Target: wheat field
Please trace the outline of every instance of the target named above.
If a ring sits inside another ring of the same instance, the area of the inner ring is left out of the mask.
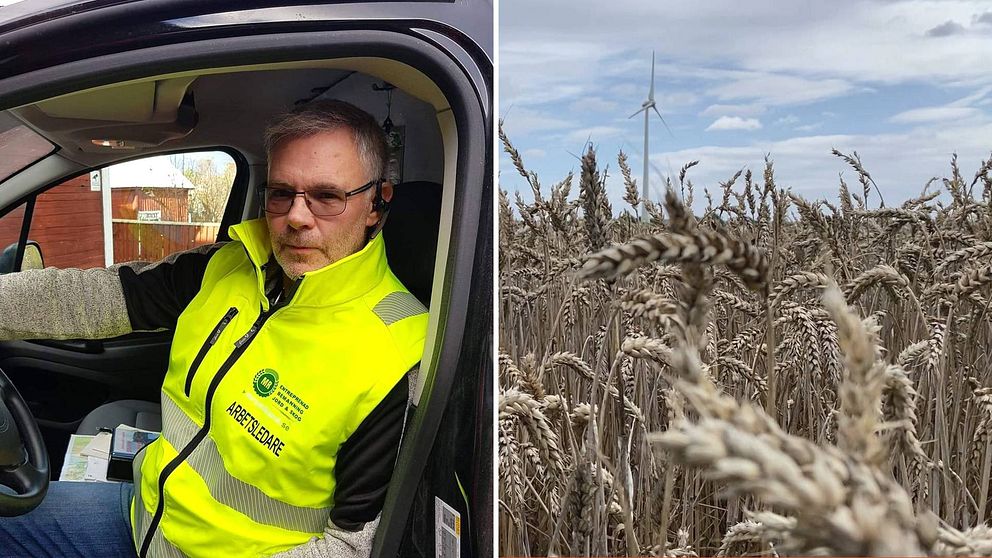
[[[615,160],[626,187],[625,208],[613,209],[606,195],[604,166],[591,147],[581,158],[581,173],[544,188],[501,131],[505,151],[533,191],[532,204],[500,190],[498,410],[499,552],[503,555],[668,555],[975,555],[992,553],[992,528],[988,527],[992,413],[992,157],[969,179],[951,161],[949,177],[921,184],[921,195],[894,208],[882,205],[878,188],[858,157],[835,152],[852,168],[858,183],[841,181],[833,200],[808,200],[776,185],[773,164],[768,160],[761,176],[740,173],[706,189],[691,184],[692,161],[671,182],[663,205],[642,201],[623,152]],[[648,222],[635,217],[647,202]]]

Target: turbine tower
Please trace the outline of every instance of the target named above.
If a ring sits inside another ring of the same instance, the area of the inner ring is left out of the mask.
[[[646,222],[648,219],[645,201],[649,198],[649,187],[648,183],[649,171],[649,110],[654,110],[670,134],[674,137],[656,106],[654,98],[654,78],[655,54],[653,50],[652,56],[651,83],[647,100],[643,102],[641,108],[628,118],[632,118],[643,111],[644,115],[644,143],[643,158],[644,162],[643,169],[642,197],[641,210],[641,219]]]

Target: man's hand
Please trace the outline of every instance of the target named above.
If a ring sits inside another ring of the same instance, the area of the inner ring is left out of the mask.
[[[331,522],[325,528],[323,537],[314,537],[309,542],[284,552],[272,555],[272,558],[364,558],[370,555],[374,538],[379,521],[379,516],[374,521],[367,523],[358,531],[349,531],[339,528]]]

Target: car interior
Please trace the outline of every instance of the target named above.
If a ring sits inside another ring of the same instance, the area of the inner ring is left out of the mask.
[[[437,270],[443,270],[445,241],[438,242],[444,219],[445,197],[454,181],[454,130],[450,108],[440,89],[423,73],[399,61],[368,57],[216,68],[154,76],[90,89],[10,109],[0,114],[0,134],[15,133],[33,149],[20,155],[27,163],[0,180],[0,214],[17,219],[16,210],[41,191],[115,163],[168,153],[224,151],[237,162],[237,171],[217,238],[225,241],[229,225],[260,215],[255,189],[265,180],[266,162],[262,139],[265,125],[300,104],[323,98],[345,99],[370,113],[389,130],[403,130],[401,156],[393,178],[398,180],[384,232],[390,264],[397,276],[432,312],[430,331],[435,331],[438,300],[431,297]],[[111,428],[121,422],[148,429],[157,429],[159,391],[168,361],[169,332],[147,332],[108,340],[12,341],[0,343],[0,365],[19,390],[41,427],[52,463],[52,477],[57,480],[70,433],[94,434],[99,427]],[[424,380],[412,386],[412,401],[417,401]],[[16,148],[15,142],[4,142],[0,135],[0,151]],[[30,221],[29,210],[19,220]],[[38,246],[43,258],[46,246]]]

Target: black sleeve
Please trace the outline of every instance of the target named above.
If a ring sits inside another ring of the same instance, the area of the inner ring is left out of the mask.
[[[163,328],[174,329],[179,315],[199,291],[207,264],[212,254],[224,244],[218,243],[192,249],[174,254],[154,264],[142,266],[135,264],[124,264],[119,268],[118,272],[132,329],[136,331],[149,331]]]
[[[382,509],[401,441],[408,398],[409,375],[405,375],[342,445],[338,453],[335,469],[336,486],[330,518],[339,528],[357,532],[366,523],[375,519]]]

